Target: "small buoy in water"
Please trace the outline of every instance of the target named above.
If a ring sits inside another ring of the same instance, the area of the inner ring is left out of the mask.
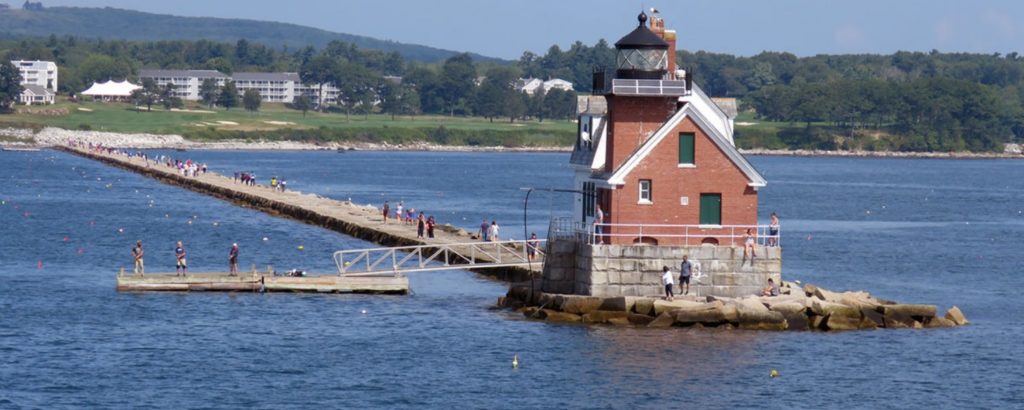
[[[519,362],[517,354],[514,354],[512,361],[512,366],[514,369],[519,367]]]
[[[192,224],[192,220],[188,220],[187,223],[187,224],[191,225]]]
[[[165,214],[165,218],[169,218],[169,214]]]
[[[361,312],[361,314],[365,315],[366,313],[367,315],[367,311],[366,309],[362,309]]]
[[[37,269],[41,269],[43,268],[43,264],[41,260],[40,259],[37,263]]]
[[[213,222],[213,226],[219,226],[219,222]]]
[[[770,377],[775,378],[779,376],[779,372],[775,369],[772,369],[770,372]]]
[[[197,219],[199,217],[197,215],[193,215],[192,217],[193,219]]]
[[[302,245],[300,245],[296,248],[301,251],[304,250],[304,246]]]
[[[806,239],[808,240],[808,241],[812,239],[812,236],[810,235],[808,235]]]
[[[124,229],[123,228],[119,228],[118,231],[118,233],[123,233],[124,231]]]
[[[64,236],[63,239],[64,243],[65,242],[69,241],[69,237],[68,236]]]
[[[78,248],[77,253],[77,254],[81,255],[84,254],[84,248]]]
[[[267,241],[270,239],[267,237],[263,237],[262,239],[263,241]]]

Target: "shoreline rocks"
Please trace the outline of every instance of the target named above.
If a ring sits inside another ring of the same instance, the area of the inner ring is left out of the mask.
[[[179,134],[126,133],[78,130],[70,130],[54,127],[48,127],[38,130],[8,127],[0,130],[0,137],[8,137],[14,140],[0,141],[0,146],[32,147],[39,148],[65,144],[70,138],[118,148],[153,149],[261,150],[338,150],[396,151],[477,152],[571,152],[572,147],[515,147],[438,145],[426,142],[393,145],[388,143],[354,142],[336,142],[314,143],[294,141],[263,141],[231,140],[204,142],[187,140]],[[814,157],[831,156],[854,157],[913,158],[1024,159],[1024,148],[1017,144],[1007,144],[1004,153],[945,152],[901,152],[879,151],[779,150],[757,148],[739,150],[746,155],[779,156],[810,156]]]
[[[783,294],[774,297],[704,298],[681,296],[672,301],[646,297],[601,297],[531,292],[528,285],[512,286],[506,295],[498,299],[498,307],[520,311],[526,318],[557,323],[578,323],[600,325],[660,328],[676,327],[711,328],[780,331],[842,331],[909,328],[945,328],[965,325],[970,323],[958,307],[953,306],[941,317],[935,305],[903,304],[876,298],[865,292],[833,292],[810,284],[800,287],[796,283],[784,282],[780,289]]]

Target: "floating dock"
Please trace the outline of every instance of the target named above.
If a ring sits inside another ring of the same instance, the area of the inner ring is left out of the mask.
[[[167,291],[177,292],[198,291],[256,292],[291,292],[336,293],[401,294],[409,294],[409,278],[402,276],[358,276],[320,275],[296,277],[259,273],[240,273],[234,277],[225,272],[205,272],[203,273],[192,273],[182,276],[171,273],[160,273],[141,275],[119,274],[117,278],[117,290],[128,292]]]

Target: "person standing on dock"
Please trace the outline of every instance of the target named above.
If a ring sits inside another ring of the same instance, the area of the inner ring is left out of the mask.
[[[388,219],[390,211],[390,207],[388,201],[385,201],[382,209],[383,217],[383,224],[387,224]]]
[[[673,290],[673,281],[672,274],[669,267],[663,265],[663,271],[662,280],[665,290],[666,299],[669,301],[672,301],[674,297]]]
[[[780,224],[778,216],[774,211],[771,214],[769,229],[769,236],[767,241],[767,245],[773,247],[777,247],[778,245],[779,232]]]
[[[681,270],[680,279],[680,290],[684,290],[684,295],[688,295],[690,281],[693,269],[693,264],[689,260],[688,255],[684,255],[680,266]],[[685,290],[683,289],[685,284]]]
[[[417,239],[423,239],[425,231],[426,226],[426,222],[425,217],[423,212],[420,212],[417,219]]]
[[[531,262],[536,259],[536,255],[538,251],[539,245],[539,240],[536,235],[536,233],[532,233],[531,236],[527,242],[527,248],[528,260]]]
[[[186,253],[182,242],[178,241],[176,245],[175,251],[176,261],[176,273],[183,276],[187,274],[187,268]]]
[[[491,226],[490,224],[488,235],[489,233],[489,240],[492,242],[496,242],[498,241],[500,228],[496,221],[492,221]]]
[[[481,224],[480,227],[480,235],[481,239],[485,242],[489,240],[489,234],[490,226],[486,221],[486,219],[484,219]]]
[[[403,204],[401,201],[397,204],[396,209],[396,220],[400,223],[398,224],[402,224],[404,219],[403,208]]]
[[[132,250],[132,252],[134,263],[134,273],[137,275],[144,275],[144,262],[143,260],[144,252],[141,240],[138,240],[135,246]]]
[[[237,276],[238,272],[237,266],[237,262],[239,250],[237,243],[233,243],[230,251],[229,252],[229,276]]]

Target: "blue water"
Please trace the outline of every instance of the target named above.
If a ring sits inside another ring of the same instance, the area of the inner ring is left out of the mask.
[[[63,153],[0,153],[0,363],[0,408],[330,408],[353,407],[547,408],[1021,408],[1024,371],[1021,241],[1024,222],[1024,162],[1002,161],[751,157],[770,182],[761,192],[761,219],[774,210],[783,218],[784,276],[839,290],[866,290],[888,299],[961,307],[973,324],[962,328],[934,330],[887,330],[831,334],[666,329],[660,330],[554,325],[522,320],[513,312],[488,310],[506,286],[462,270],[411,274],[414,296],[394,296],[194,293],[186,294],[124,294],[114,291],[115,270],[129,266],[132,242],[144,240],[148,272],[173,270],[173,241],[184,240],[193,270],[224,270],[230,242],[241,244],[241,265],[329,272],[331,251],[370,244],[302,223],[272,217]],[[570,175],[565,154],[314,152],[196,152],[172,153],[206,161],[217,171],[255,170],[261,178],[276,175],[287,178],[292,188],[368,204],[400,199],[445,221],[472,228],[482,218],[497,219],[508,232],[522,230],[523,186],[568,187]],[[530,197],[530,230],[543,232],[549,215],[565,215],[572,195],[537,193]],[[518,352],[522,366],[513,371],[509,360]],[[779,369],[780,378],[768,378],[770,369]]]

